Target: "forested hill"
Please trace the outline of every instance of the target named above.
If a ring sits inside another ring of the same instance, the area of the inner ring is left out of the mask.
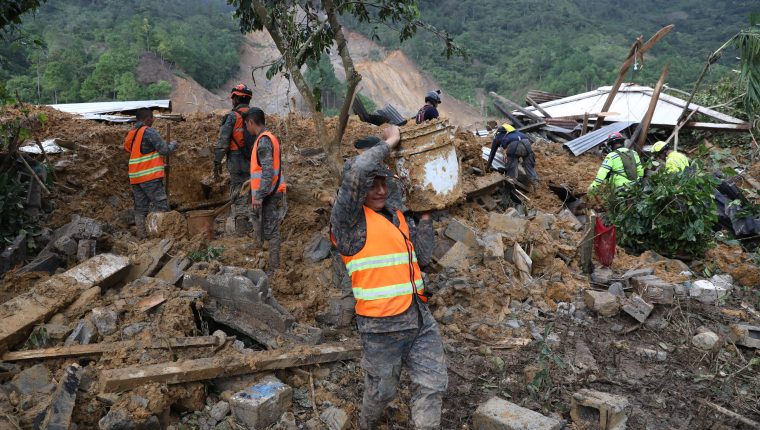
[[[0,45],[0,83],[4,82],[7,94],[12,95],[17,91],[25,101],[42,103],[114,100],[166,97],[172,89],[167,82],[141,83],[136,71],[139,58],[143,52],[151,52],[192,77],[206,88],[217,88],[236,72],[239,64],[238,53],[242,38],[230,9],[223,0],[53,0],[45,3],[36,13],[24,15],[20,33],[12,36],[17,42]],[[36,39],[40,44],[31,43]]]
[[[707,56],[740,30],[749,27],[749,13],[760,11],[760,3],[746,0],[607,0],[601,1],[571,0],[420,0],[420,7],[424,21],[451,33],[472,55],[468,60],[447,60],[439,56],[442,50],[430,35],[419,34],[401,47],[423,70],[432,74],[448,92],[463,100],[475,104],[474,96],[479,88],[521,98],[529,88],[570,94],[611,84],[633,41],[641,34],[646,40],[666,24],[675,24],[675,29],[646,54],[644,66],[631,78],[641,83],[655,84],[665,63],[672,64],[667,82],[670,86],[690,90],[705,63]],[[707,79],[715,80],[737,65],[736,57],[729,52],[720,62],[725,67],[716,67]],[[397,47],[397,39],[388,28],[378,27],[381,43]],[[366,34],[371,34],[371,28],[353,25]]]

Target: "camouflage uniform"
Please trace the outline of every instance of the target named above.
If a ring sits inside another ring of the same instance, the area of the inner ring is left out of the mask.
[[[135,223],[139,234],[144,236],[145,228],[145,219],[150,209],[151,202],[155,212],[166,212],[170,211],[169,203],[163,179],[160,178],[138,184],[131,184],[134,200]],[[176,143],[167,143],[162,140],[159,134],[155,129],[148,127],[144,133],[140,149],[141,154],[147,154],[155,151],[162,155],[167,155],[176,149]],[[134,124],[135,130],[145,125],[139,121]]]
[[[439,429],[442,398],[448,383],[446,360],[438,326],[426,304],[415,297],[406,312],[392,317],[374,318],[357,316],[357,324],[361,337],[364,351],[362,365],[365,375],[365,389],[359,426],[364,429],[376,428],[386,405],[395,397],[402,366],[406,366],[414,387],[412,402],[412,419],[417,429]],[[354,255],[364,247],[366,240],[366,221],[362,207],[368,191],[373,183],[374,171],[389,154],[390,148],[386,143],[369,149],[353,159],[343,179],[331,217],[332,231],[336,241],[338,250],[343,255]],[[422,220],[417,227],[411,217],[406,218],[420,267],[429,264],[432,253],[433,237],[432,220]],[[398,226],[399,222],[397,210],[386,200],[386,207],[379,213]]]
[[[230,198],[233,202],[232,209],[232,214],[235,219],[237,233],[242,233],[248,230],[245,224],[251,214],[250,202],[247,198],[245,194],[241,196],[240,191],[242,184],[249,179],[250,173],[250,165],[245,160],[241,151],[237,150],[230,150],[230,144],[234,127],[236,120],[235,112],[231,111],[224,116],[217,142],[215,146],[215,154],[214,163],[219,165],[227,154],[227,166],[230,176]],[[248,105],[240,104],[233,109],[238,110],[242,108],[248,108]]]
[[[272,141],[266,136],[259,138],[257,152],[255,156],[262,168],[260,184],[261,186],[253,197],[257,200],[262,200],[262,207],[260,215],[260,225],[254,224],[256,229],[261,229],[259,233],[262,240],[267,240],[269,245],[269,263],[266,271],[271,274],[279,268],[281,239],[280,234],[280,226],[287,212],[288,205],[285,193],[275,192],[279,184],[271,185],[274,176],[273,151]],[[280,162],[280,179],[283,180],[283,166]],[[279,151],[282,153],[282,146]]]
[[[520,139],[522,140],[513,141],[506,147],[507,161],[505,168],[505,174],[510,177],[518,179],[518,169],[520,160],[531,183],[538,183],[538,176],[535,167],[535,156],[529,139]]]

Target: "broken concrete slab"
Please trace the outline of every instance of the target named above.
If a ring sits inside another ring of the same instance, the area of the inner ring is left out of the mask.
[[[689,290],[689,297],[706,304],[713,304],[729,294],[729,290],[723,286],[718,286],[707,280],[698,280],[694,282]]]
[[[584,302],[588,308],[593,310],[602,317],[610,317],[616,315],[620,309],[620,303],[618,297],[605,291],[586,290],[584,293]]]
[[[62,258],[52,251],[46,250],[42,250],[33,261],[27,264],[19,270],[19,273],[48,272],[46,273],[52,274],[60,267],[62,266],[64,262]]]
[[[344,410],[333,406],[326,409],[320,416],[321,421],[323,422],[327,430],[346,430],[350,428],[351,424],[348,416]]]
[[[664,281],[658,277],[651,275],[647,275],[630,278],[630,283],[638,294],[648,303],[672,305],[675,298],[675,288],[674,284]]]
[[[93,302],[100,298],[101,290],[100,286],[96,286],[83,291],[78,298],[63,311],[63,313],[66,317],[71,319],[78,318],[92,308]]]
[[[631,407],[628,401],[625,397],[587,389],[583,389],[573,394],[570,413],[573,422],[579,425],[586,423],[602,429],[613,430],[625,430],[628,417],[631,411]]]
[[[743,324],[730,324],[730,338],[735,344],[751,348],[760,349],[760,326],[755,326]]]
[[[55,391],[51,402],[40,428],[48,430],[68,430],[72,422],[71,417],[73,411],[82,372],[82,367],[75,363],[70,365],[65,369],[64,374]]]
[[[629,299],[625,301],[622,307],[623,311],[635,319],[640,323],[643,323],[649,316],[654,308],[654,306],[648,303],[637,294],[633,294]]]
[[[255,385],[234,394],[230,400],[231,411],[234,417],[246,427],[251,429],[266,428],[278,422],[282,414],[291,409],[293,389],[273,376],[268,376]]]
[[[476,233],[475,233],[474,229],[468,226],[461,221],[453,217],[449,222],[444,234],[451,239],[464,244],[471,248],[477,248],[478,246]]]
[[[170,259],[159,271],[155,276],[155,278],[160,279],[171,285],[177,285],[182,279],[184,275],[184,271],[190,266],[191,260],[187,256],[187,252],[180,252]]]
[[[618,280],[612,270],[606,267],[599,268],[595,268],[591,276],[591,280],[593,283],[607,285],[614,281]]]
[[[468,258],[470,254],[470,248],[462,242],[456,242],[437,263],[445,268],[454,268],[462,270],[467,270],[470,265]]]
[[[86,262],[80,264],[65,272],[39,283],[33,290],[22,294],[0,305],[0,352],[4,352],[17,342],[25,339],[34,325],[48,318],[80,296],[81,292],[96,285],[103,286],[108,286],[123,278],[129,266],[128,258],[111,254],[99,254]],[[24,308],[24,312],[17,311]]]
[[[608,292],[613,295],[619,297],[623,299],[627,297],[626,296],[624,288],[622,283],[620,282],[613,282],[608,288]]]
[[[484,258],[488,260],[499,260],[504,259],[505,255],[503,240],[503,234],[496,232],[491,232],[484,235],[482,240],[484,245]]]
[[[515,216],[493,212],[489,213],[488,229],[506,234],[509,238],[518,238],[525,233],[529,220]]]
[[[473,416],[473,426],[474,430],[559,430],[562,426],[561,422],[556,419],[548,417],[536,412],[522,407],[497,397],[493,397],[478,407]]]
[[[76,240],[69,236],[64,236],[59,238],[53,242],[53,246],[55,250],[67,258],[71,258],[76,256],[78,245]]]
[[[130,282],[144,276],[151,276],[156,273],[162,260],[171,248],[173,241],[170,239],[163,239],[156,244],[155,242],[147,242],[141,245],[139,249],[136,253],[132,262],[132,266],[129,272],[125,278],[125,282]]]

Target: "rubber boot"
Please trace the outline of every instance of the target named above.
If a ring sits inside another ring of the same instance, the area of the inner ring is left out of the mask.
[[[141,239],[145,239],[146,237],[146,228],[145,223],[146,217],[143,215],[136,215],[135,217],[136,233],[138,238]]]

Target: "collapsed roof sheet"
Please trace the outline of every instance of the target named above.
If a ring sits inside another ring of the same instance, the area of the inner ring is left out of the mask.
[[[630,121],[639,122],[644,118],[653,94],[653,88],[629,84],[621,87],[615,97],[611,107],[606,111],[618,114],[606,117],[604,121],[611,122]],[[539,105],[553,118],[570,117],[586,113],[597,114],[601,112],[604,104],[611,90],[610,86],[548,102]],[[680,98],[662,93],[657,103],[651,124],[655,126],[675,126],[686,102]],[[689,108],[724,123],[745,125],[745,121],[690,102]],[[533,107],[526,107],[525,110],[543,118],[543,114]],[[521,115],[518,111],[514,115]]]
[[[63,104],[55,104],[49,106],[55,109],[82,117],[85,119],[104,120],[109,120],[109,118],[103,114],[130,113],[142,108],[149,108],[155,110],[167,110],[171,111],[171,100],[156,100],[134,101],[112,102],[79,103]]]
[[[576,157],[597,145],[605,141],[610,133],[619,132],[638,122],[631,121],[623,121],[610,124],[599,129],[586,134],[564,144]]]

